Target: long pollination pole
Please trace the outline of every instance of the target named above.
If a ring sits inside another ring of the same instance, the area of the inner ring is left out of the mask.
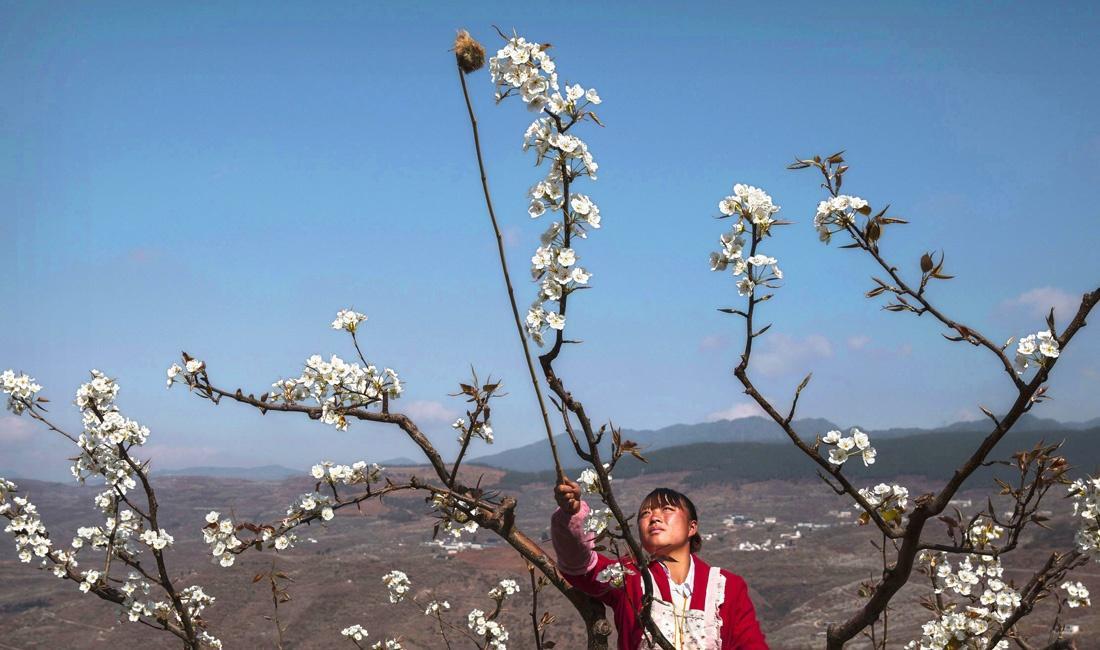
[[[521,342],[531,381],[535,391],[554,462],[558,482],[564,480],[565,474],[561,465],[548,413],[533,363],[527,339],[516,302],[505,255],[503,240],[493,205],[486,175],[480,143],[478,126],[465,79],[465,75],[482,67],[484,60],[484,48],[463,29],[456,38],[454,49],[461,86],[471,125],[482,187],[486,205],[496,239],[497,249],[517,332]]]

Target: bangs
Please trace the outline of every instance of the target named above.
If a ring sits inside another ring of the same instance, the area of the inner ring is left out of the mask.
[[[667,505],[678,507],[685,510],[695,519],[695,508],[689,499],[684,495],[676,491],[669,488],[658,488],[649,493],[645,498],[639,507],[639,512],[648,509],[653,509],[663,507]]]

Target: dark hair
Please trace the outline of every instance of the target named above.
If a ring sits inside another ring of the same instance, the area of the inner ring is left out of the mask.
[[[650,492],[643,500],[639,508],[639,512],[647,508],[662,507],[666,505],[670,505],[682,508],[688,513],[689,519],[696,522],[698,528],[698,517],[695,505],[686,495],[670,488],[657,488]],[[702,539],[698,532],[690,537],[690,553],[696,553],[702,548]]]

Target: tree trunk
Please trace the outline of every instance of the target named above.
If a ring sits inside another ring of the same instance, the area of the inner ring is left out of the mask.
[[[610,650],[609,637],[613,628],[607,619],[604,605],[594,598],[588,597],[584,605],[577,608],[584,620],[587,639],[587,650]]]

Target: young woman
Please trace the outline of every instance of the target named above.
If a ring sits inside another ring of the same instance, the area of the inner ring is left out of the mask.
[[[656,590],[651,611],[653,619],[664,636],[679,650],[767,650],[744,580],[735,574],[706,564],[695,554],[701,546],[696,508],[689,498],[674,490],[659,487],[642,501],[637,518],[642,547],[654,558],[647,569]],[[619,650],[658,648],[636,619],[641,607],[644,583],[635,563],[629,559],[616,560],[594,551],[593,535],[584,531],[584,522],[591,509],[582,499],[578,484],[566,479],[555,488],[555,497],[559,507],[551,517],[551,533],[560,571],[574,587],[597,598],[614,611]],[[615,587],[608,579],[619,563],[627,573],[620,587]]]

